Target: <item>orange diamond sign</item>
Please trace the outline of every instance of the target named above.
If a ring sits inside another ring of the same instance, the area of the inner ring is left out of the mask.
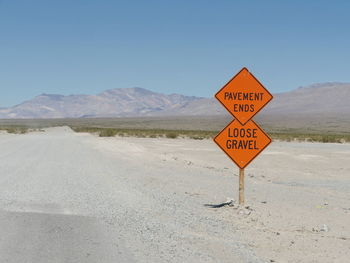
[[[244,68],[236,75],[221,89],[217,92],[215,96],[224,107],[243,125],[244,125],[255,115],[271,100],[273,96],[269,92],[246,68]]]
[[[215,143],[234,161],[239,168],[243,169],[262,151],[271,143],[271,138],[252,120],[243,125],[234,119],[230,124],[223,129],[214,139]]]

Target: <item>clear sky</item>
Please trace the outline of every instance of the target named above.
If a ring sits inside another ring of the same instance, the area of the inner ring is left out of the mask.
[[[158,92],[210,97],[245,65],[272,93],[291,90],[303,85],[331,81],[350,82],[350,1],[308,0],[275,1],[263,0],[250,1],[218,0],[108,0],[0,0],[0,107],[11,106],[42,93],[69,94],[93,94],[113,88],[141,87]]]

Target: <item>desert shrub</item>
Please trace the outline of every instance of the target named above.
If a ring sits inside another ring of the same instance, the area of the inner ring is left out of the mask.
[[[168,132],[165,134],[166,138],[169,138],[174,139],[178,137],[178,134],[174,132]]]
[[[19,131],[17,131],[21,134],[24,134],[28,132],[28,129],[23,127],[19,128]]]
[[[189,137],[192,139],[197,140],[201,140],[206,139],[202,136],[198,136],[194,135]]]
[[[8,128],[6,129],[7,133],[15,134],[16,133],[16,129],[14,128]]]
[[[109,128],[105,129],[102,129],[99,134],[100,137],[112,137],[116,136],[117,132],[117,130]]]

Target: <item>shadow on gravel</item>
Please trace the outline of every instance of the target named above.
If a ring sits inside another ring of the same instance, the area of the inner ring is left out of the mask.
[[[214,208],[220,208],[226,206],[232,206],[234,205],[234,201],[232,199],[231,201],[223,202],[225,203],[213,204],[204,204],[205,207]]]

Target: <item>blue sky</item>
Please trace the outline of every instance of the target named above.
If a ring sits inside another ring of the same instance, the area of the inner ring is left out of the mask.
[[[332,81],[350,82],[350,1],[297,0],[287,1],[181,0],[113,1],[101,0],[0,0],[0,107],[11,106],[42,93],[71,94],[93,94],[112,88],[142,87],[158,92],[210,97],[238,71],[245,66],[273,93],[291,90],[303,85]]]

